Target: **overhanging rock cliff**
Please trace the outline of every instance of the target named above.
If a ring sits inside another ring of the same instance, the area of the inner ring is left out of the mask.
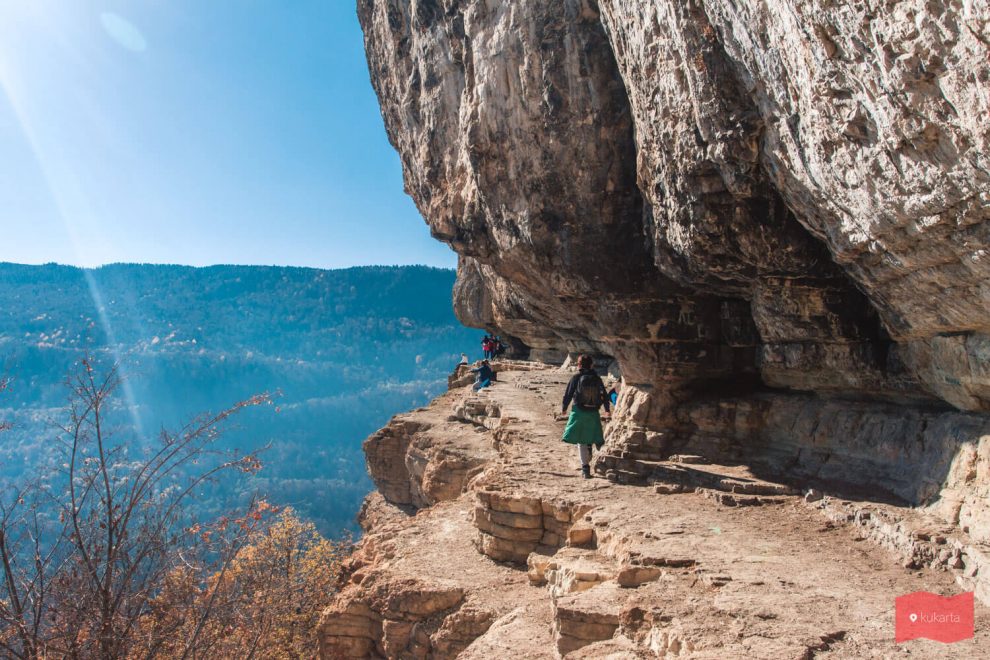
[[[370,71],[391,141],[402,158],[406,187],[435,234],[461,254],[455,308],[467,324],[500,329],[536,350],[583,350],[617,358],[625,384],[607,453],[596,468],[617,480],[650,479],[651,462],[686,448],[715,457],[736,457],[851,490],[867,488],[901,504],[926,505],[983,540],[990,540],[986,500],[989,476],[975,468],[990,406],[990,121],[990,8],[986,0],[906,1],[750,0],[358,0]]]

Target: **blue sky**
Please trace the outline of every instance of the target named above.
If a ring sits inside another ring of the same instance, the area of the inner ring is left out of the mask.
[[[421,263],[453,267],[454,253],[433,239],[410,199],[403,192],[399,159],[388,143],[368,74],[353,0],[135,0],[124,2],[78,0],[0,0],[0,261],[28,263],[56,262],[90,266],[119,261],[192,264],[240,263],[339,267],[363,264]]]

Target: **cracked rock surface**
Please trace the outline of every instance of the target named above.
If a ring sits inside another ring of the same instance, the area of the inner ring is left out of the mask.
[[[518,584],[550,590],[551,599],[516,596],[481,606],[477,589],[409,632],[379,608],[367,621],[413,654],[432,653],[444,624],[462,606],[490,613],[490,630],[463,649],[465,657],[509,655],[513,639],[576,654],[694,653],[701,657],[897,657],[882,641],[889,594],[933,578],[932,589],[973,589],[987,603],[987,544],[990,538],[990,128],[990,4],[985,0],[555,0],[358,0],[369,70],[389,137],[402,161],[405,186],[434,234],[460,254],[453,306],[464,323],[503,334],[517,356],[557,363],[581,350],[621,376],[621,393],[592,484],[573,484],[571,466],[560,462],[556,427],[530,399],[550,396],[563,377],[539,370],[511,375],[520,392],[503,387],[397,421],[367,448],[381,493],[415,518],[385,512],[392,504],[369,504],[366,519],[386,519],[394,533],[372,524],[369,545],[411,533],[447,506],[470,533],[471,560],[526,568]],[[854,593],[850,575],[879,575],[875,593],[848,605],[863,617],[858,628],[839,618],[843,596],[816,592],[815,583]],[[786,582],[761,581],[722,555],[734,548],[746,558],[785,555],[788,561],[752,560]],[[648,526],[683,516],[686,531],[668,536],[665,553],[649,548]],[[907,578],[879,561],[867,545],[884,548],[924,576]],[[599,628],[578,626],[597,599],[616,605]],[[801,602],[801,608],[758,613],[758,599]],[[627,590],[652,595],[645,605],[619,605]],[[632,528],[623,527],[626,514],[648,505],[650,513]],[[838,571],[821,553],[852,563]],[[822,619],[801,618],[807,607],[819,607]],[[795,506],[796,494],[810,489],[809,502]],[[375,634],[365,646],[384,653]]]
[[[456,469],[442,448],[456,446],[486,461],[472,478],[418,509],[373,492],[362,514],[365,535],[352,559],[342,588],[321,618],[321,653],[324,658],[556,658],[658,657],[725,658],[974,657],[990,640],[990,611],[977,604],[977,638],[951,646],[925,640],[894,644],[893,610],[895,596],[922,590],[948,594],[972,588],[985,603],[990,594],[987,546],[924,511],[819,492],[802,497],[802,484],[776,477],[745,453],[726,464],[686,451],[655,463],[649,485],[635,479],[580,478],[575,448],[560,442],[563,423],[553,416],[569,373],[545,367],[514,371],[506,364],[495,385],[477,394],[458,387],[423,409],[400,417],[394,424],[415,422],[437,450],[424,459],[442,482],[445,469]],[[391,442],[381,432],[368,440],[369,468],[379,483],[395,483],[395,472],[379,472],[374,445]],[[618,470],[609,454],[597,457],[598,471]],[[423,445],[414,433],[405,451],[419,456]],[[415,483],[416,462],[388,460],[405,466]]]
[[[581,350],[617,358],[625,383],[656,402],[638,425],[651,431],[690,432],[676,418],[700,391],[731,387],[738,395],[768,390],[891,403],[913,409],[944,406],[977,413],[990,411],[990,223],[988,140],[990,103],[990,8],[985,0],[832,3],[825,0],[592,0],[467,2],[456,0],[359,0],[370,72],[390,139],[401,156],[406,186],[435,235],[461,254],[454,306],[464,322],[510,335],[515,351],[541,357]]]

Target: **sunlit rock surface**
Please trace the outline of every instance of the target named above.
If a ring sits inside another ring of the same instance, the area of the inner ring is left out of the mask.
[[[455,308],[466,323],[498,330],[537,352],[588,351],[618,359],[626,388],[609,448],[621,453],[640,431],[680,444],[700,434],[733,436],[733,428],[699,418],[699,402],[715,396],[769,407],[749,435],[769,447],[800,414],[825,421],[832,401],[855,401],[883,419],[955,409],[978,414],[990,411],[989,158],[990,9],[985,1],[848,3],[738,0],[583,0],[495,2],[361,0],[358,4],[372,79],[391,140],[402,157],[406,186],[436,236],[461,253]],[[835,447],[837,465],[850,456],[848,482],[867,484],[874,475],[856,470],[855,454],[872,451],[866,447]],[[950,456],[961,444],[980,440],[961,431],[938,439]],[[939,490],[897,487],[913,505],[928,502]],[[647,455],[663,447],[640,442]]]
[[[477,393],[467,384],[457,385],[427,407],[399,417],[365,443],[369,470],[380,489],[367,498],[360,520],[365,533],[345,565],[340,585],[320,620],[320,653],[323,658],[537,659],[562,658],[767,658],[977,657],[990,641],[990,572],[985,509],[990,431],[977,416],[960,413],[912,414],[898,424],[875,408],[816,404],[814,396],[792,397],[777,407],[755,399],[694,405],[698,428],[691,442],[711,458],[683,451],[645,460],[642,444],[663,445],[667,436],[655,431],[626,437],[624,454],[611,452],[600,460],[610,479],[582,479],[574,449],[559,440],[565,422],[556,414],[570,371],[535,363],[501,361],[498,381]],[[893,597],[918,590],[946,593],[972,589],[977,596],[975,638],[954,644],[925,641],[895,645],[892,619]],[[878,480],[905,497],[915,488],[927,488],[931,466],[941,469],[952,428],[962,435],[984,432],[986,440],[959,453],[951,463],[942,505],[955,508],[962,527],[944,523],[943,513],[886,503],[875,489],[866,497],[834,497],[836,463],[829,456],[844,448],[861,469],[877,469]],[[776,424],[773,414],[798,420],[792,433],[769,438],[754,461],[751,435]],[[733,417],[734,434],[701,435],[726,424]],[[825,495],[812,474],[833,478]],[[640,482],[649,473],[650,488]]]
[[[578,350],[598,355],[602,369],[621,370],[620,397],[591,481],[580,479],[556,413],[569,372],[531,363],[503,362],[494,386],[473,394],[463,372],[451,376],[451,392],[424,409],[398,418],[365,443],[370,471],[380,490],[365,503],[363,540],[320,627],[323,657],[518,658],[711,657],[879,657],[901,652],[883,626],[895,595],[919,588],[943,592],[973,589],[979,602],[990,603],[990,507],[990,347],[989,222],[990,8],[985,0],[834,3],[826,0],[358,0],[369,66],[390,139],[402,158],[406,188],[436,236],[461,254],[453,304],[463,322],[503,334],[516,354],[553,363]],[[960,650],[934,644],[916,650],[927,657],[946,657]]]

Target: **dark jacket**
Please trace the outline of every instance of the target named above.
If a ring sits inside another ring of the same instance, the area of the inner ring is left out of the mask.
[[[610,402],[606,392],[603,382],[594,369],[582,369],[573,377],[568,384],[563,398],[562,409],[566,411],[577,392],[578,384],[582,376],[589,375],[595,379],[600,390],[601,399],[603,403],[605,411],[610,413]]]
[[[477,382],[482,382],[488,380],[492,380],[493,375],[493,371],[489,365],[483,364],[477,368],[471,369],[471,372],[477,374]]]

